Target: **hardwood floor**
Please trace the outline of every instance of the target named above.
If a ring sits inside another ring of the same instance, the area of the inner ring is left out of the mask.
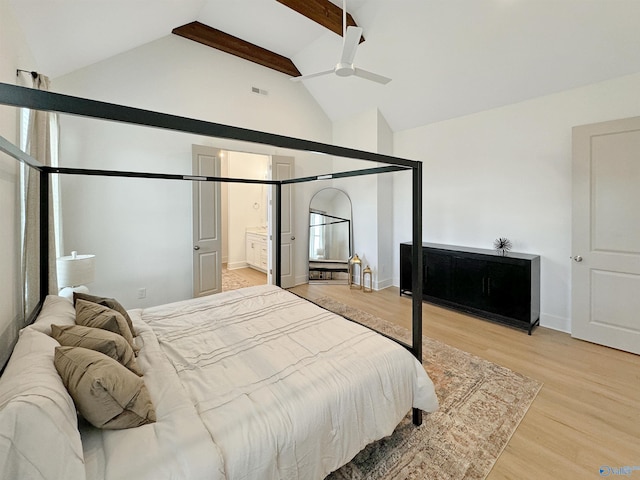
[[[267,284],[267,277],[266,273],[247,267],[247,268],[234,269],[232,272],[248,282],[251,286],[258,285]]]
[[[601,477],[600,468],[638,467],[629,478],[640,477],[640,357],[635,355],[573,339],[570,335],[538,326],[530,337],[525,332],[431,305],[423,302],[423,324],[424,334],[543,382],[543,387],[489,475],[487,479],[585,479]],[[369,293],[333,285],[300,285],[290,290],[311,300],[325,295],[408,328],[411,322],[411,298],[399,296],[397,287]]]

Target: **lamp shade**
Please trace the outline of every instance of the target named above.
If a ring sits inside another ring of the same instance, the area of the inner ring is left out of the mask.
[[[57,276],[59,288],[78,286],[93,282],[95,274],[95,255],[79,255],[74,250],[70,256],[65,256],[57,258]]]

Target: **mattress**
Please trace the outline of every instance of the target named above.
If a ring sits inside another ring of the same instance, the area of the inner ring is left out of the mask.
[[[369,329],[340,317],[275,286],[263,285],[151,308],[130,311],[141,347],[138,362],[156,407],[157,420],[155,424],[122,431],[102,431],[87,427],[82,429],[87,478],[117,479],[135,474],[135,478],[320,479],[349,461],[367,444],[389,435],[412,407],[428,412],[436,410],[438,403],[432,383],[420,363],[404,348]]]

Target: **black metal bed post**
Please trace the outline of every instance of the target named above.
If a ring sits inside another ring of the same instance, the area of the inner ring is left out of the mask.
[[[274,208],[275,212],[275,218],[274,225],[272,229],[273,240],[275,243],[274,249],[275,279],[275,285],[281,288],[281,220],[281,207],[282,183],[277,183],[275,186],[275,204]]]
[[[39,272],[40,277],[39,282],[40,296],[40,303],[44,301],[49,292],[49,223],[49,182],[50,174],[44,170],[40,170],[39,175],[39,250],[40,259]],[[36,173],[31,170],[30,174]]]
[[[412,191],[413,195],[412,238],[412,354],[422,363],[422,296],[423,286],[422,281],[423,275],[422,246],[422,163],[417,163],[412,168]],[[413,421],[414,425],[421,425],[423,412],[419,409],[413,408]]]

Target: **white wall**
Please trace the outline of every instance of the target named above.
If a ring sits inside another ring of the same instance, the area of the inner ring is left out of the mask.
[[[393,239],[393,174],[384,174],[375,176],[377,187],[378,262],[374,269],[373,265],[374,288],[381,289],[393,285],[393,252],[394,248]],[[377,110],[377,146],[376,153],[393,155],[393,133],[383,115]]]
[[[354,251],[362,259],[363,267],[367,265],[371,266],[374,289],[385,288],[393,284],[393,259],[392,255],[393,245],[392,227],[393,221],[393,178],[390,174],[353,177],[335,180],[332,185],[345,191],[351,199],[353,207],[353,235]],[[334,144],[376,153],[391,154],[393,149],[393,134],[386,121],[377,109],[371,109],[357,115],[335,122],[333,132]],[[334,168],[339,171],[354,170],[376,166],[370,162],[344,159],[334,159]]]
[[[640,73],[467,116],[396,133],[394,140],[395,155],[423,161],[423,241],[486,248],[492,248],[493,240],[502,235],[512,240],[513,250],[541,255],[541,325],[570,332],[571,324],[570,296],[571,292],[571,131],[573,126],[640,115]],[[410,174],[395,174],[394,197],[394,246],[411,238]],[[398,250],[394,251],[394,283],[398,285]]]
[[[302,85],[293,84],[287,76],[179,37],[171,35],[54,80],[53,91],[264,131],[329,143],[331,139],[331,123]],[[189,297],[191,293],[191,187],[188,183],[150,180],[73,178],[65,175],[62,180],[65,251],[91,252],[97,255],[97,280],[89,287],[93,292],[117,297],[129,308],[158,304]],[[209,145],[224,149],[266,154],[292,154],[283,149],[208,138],[67,116],[61,117],[61,165],[69,166],[180,173],[191,173],[191,144]],[[322,171],[322,166],[311,164],[308,154],[296,155],[296,173],[312,175]],[[307,213],[304,208],[296,222],[296,237],[306,237]],[[295,188],[296,204],[302,204],[309,195],[304,188]],[[305,262],[296,264],[296,278],[306,278]],[[137,289],[147,288],[147,299],[136,299]],[[269,92],[266,96],[251,93],[252,85]],[[304,258],[305,245],[298,243],[299,258]]]
[[[4,286],[0,291],[0,336],[6,340],[11,339],[3,335],[8,329],[17,334],[17,323],[22,316],[20,280],[20,264],[19,251],[20,229],[18,201],[19,197],[19,174],[18,163],[12,158],[0,152],[0,226],[0,284]],[[22,32],[19,28],[12,11],[7,2],[0,2],[0,83],[16,84],[16,72],[18,68],[31,70],[37,68]],[[7,140],[15,144],[18,140],[18,110],[12,107],[0,106],[0,134]],[[5,345],[0,345],[0,352],[9,352]]]

